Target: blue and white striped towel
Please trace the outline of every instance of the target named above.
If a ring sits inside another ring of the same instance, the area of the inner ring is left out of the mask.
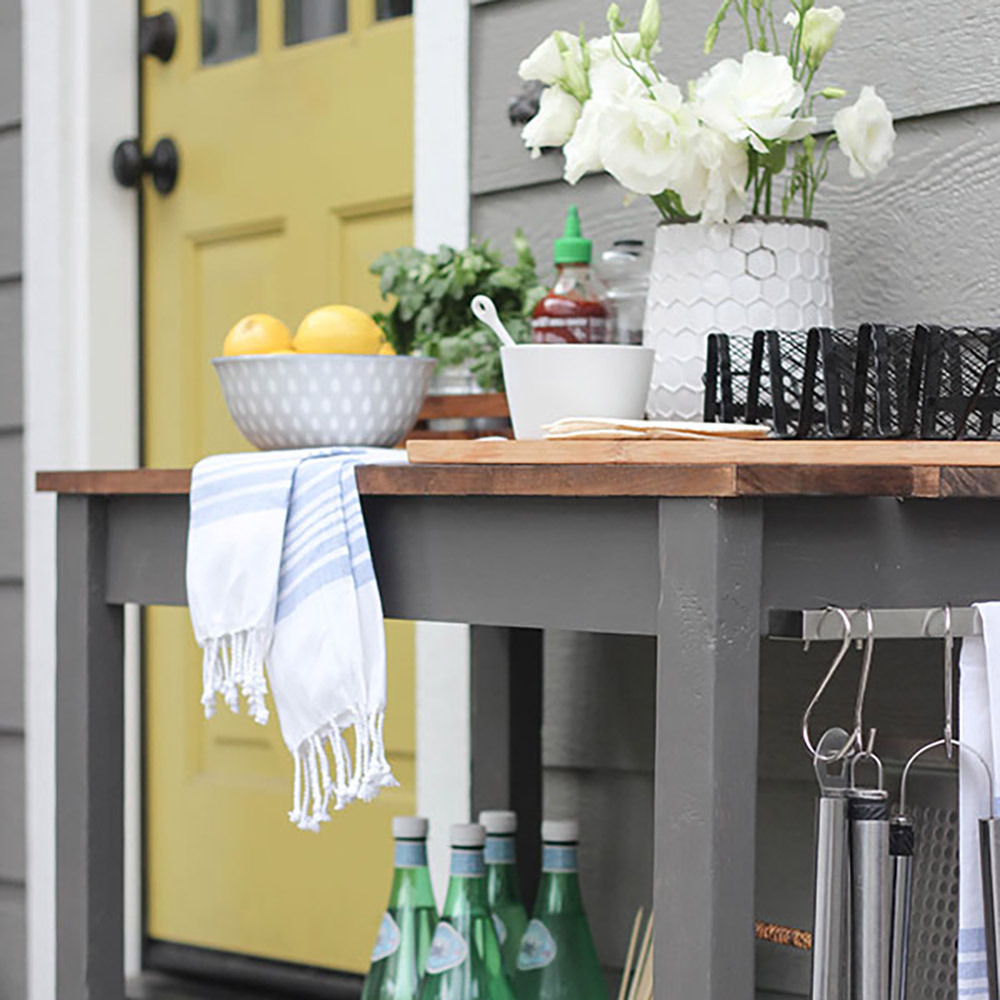
[[[992,769],[994,788],[990,790],[983,768],[968,754],[960,753],[959,834],[959,865],[960,869],[957,983],[959,1000],[989,1000],[985,925],[979,843],[978,820],[988,815],[991,794],[996,808],[1000,808],[1000,787],[997,783],[1000,742],[1000,602],[976,604],[983,626],[983,635],[963,639],[959,667],[959,716],[961,741],[979,753]]]
[[[209,457],[196,465],[192,477],[187,563],[188,601],[196,639],[203,650],[203,704],[207,718],[213,716],[218,693],[238,713],[241,693],[256,722],[268,722],[266,671],[284,739],[294,759],[294,791],[290,819],[302,829],[316,830],[329,816],[330,800],[338,810],[355,799],[371,800],[382,787],[396,785],[385,756],[382,729],[387,697],[383,617],[355,477],[356,465],[406,462],[405,452],[385,449],[329,448]],[[344,734],[354,728],[353,756]]]

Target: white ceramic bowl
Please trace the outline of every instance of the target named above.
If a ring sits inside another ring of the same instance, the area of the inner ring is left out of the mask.
[[[649,390],[654,356],[653,348],[632,345],[554,344],[528,344],[501,348],[504,377],[515,437],[519,439],[538,439],[544,437],[543,426],[565,417],[592,417],[642,420]]]
[[[263,450],[342,445],[394,446],[414,427],[436,363],[434,359],[404,356],[337,354],[280,354],[225,357],[212,359],[231,416],[249,443]]]

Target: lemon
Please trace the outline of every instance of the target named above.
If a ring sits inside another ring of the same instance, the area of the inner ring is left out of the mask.
[[[244,317],[231,328],[224,341],[223,352],[224,356],[271,353],[290,349],[292,344],[292,336],[287,326],[280,320],[267,314],[259,313]]]
[[[386,342],[381,348],[378,352],[381,355],[396,355],[396,352],[391,343]]]
[[[360,310],[348,305],[330,305],[313,310],[301,321],[293,341],[293,349],[301,353],[378,354],[385,343],[383,331],[368,315]]]

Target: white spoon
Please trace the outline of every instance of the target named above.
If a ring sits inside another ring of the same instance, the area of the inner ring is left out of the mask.
[[[472,299],[471,308],[474,315],[492,330],[505,347],[516,347],[516,343],[499,318],[496,308],[493,302],[488,296],[480,294]]]

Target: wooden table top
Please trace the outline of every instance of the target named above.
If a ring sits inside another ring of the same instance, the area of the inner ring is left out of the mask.
[[[738,448],[731,441],[716,447],[664,448],[663,443],[629,443],[628,449],[608,449],[601,462],[581,461],[583,453],[562,442],[563,459],[551,462],[552,447],[534,452],[530,449],[476,453],[464,461],[434,462],[429,454],[409,466],[364,466],[358,469],[358,486],[364,495],[433,496],[497,495],[520,496],[713,496],[885,496],[931,498],[1000,498],[1000,442],[771,442],[750,442]],[[184,495],[190,490],[190,469],[141,469],[118,471],[39,472],[37,490],[65,494],[114,495]]]

